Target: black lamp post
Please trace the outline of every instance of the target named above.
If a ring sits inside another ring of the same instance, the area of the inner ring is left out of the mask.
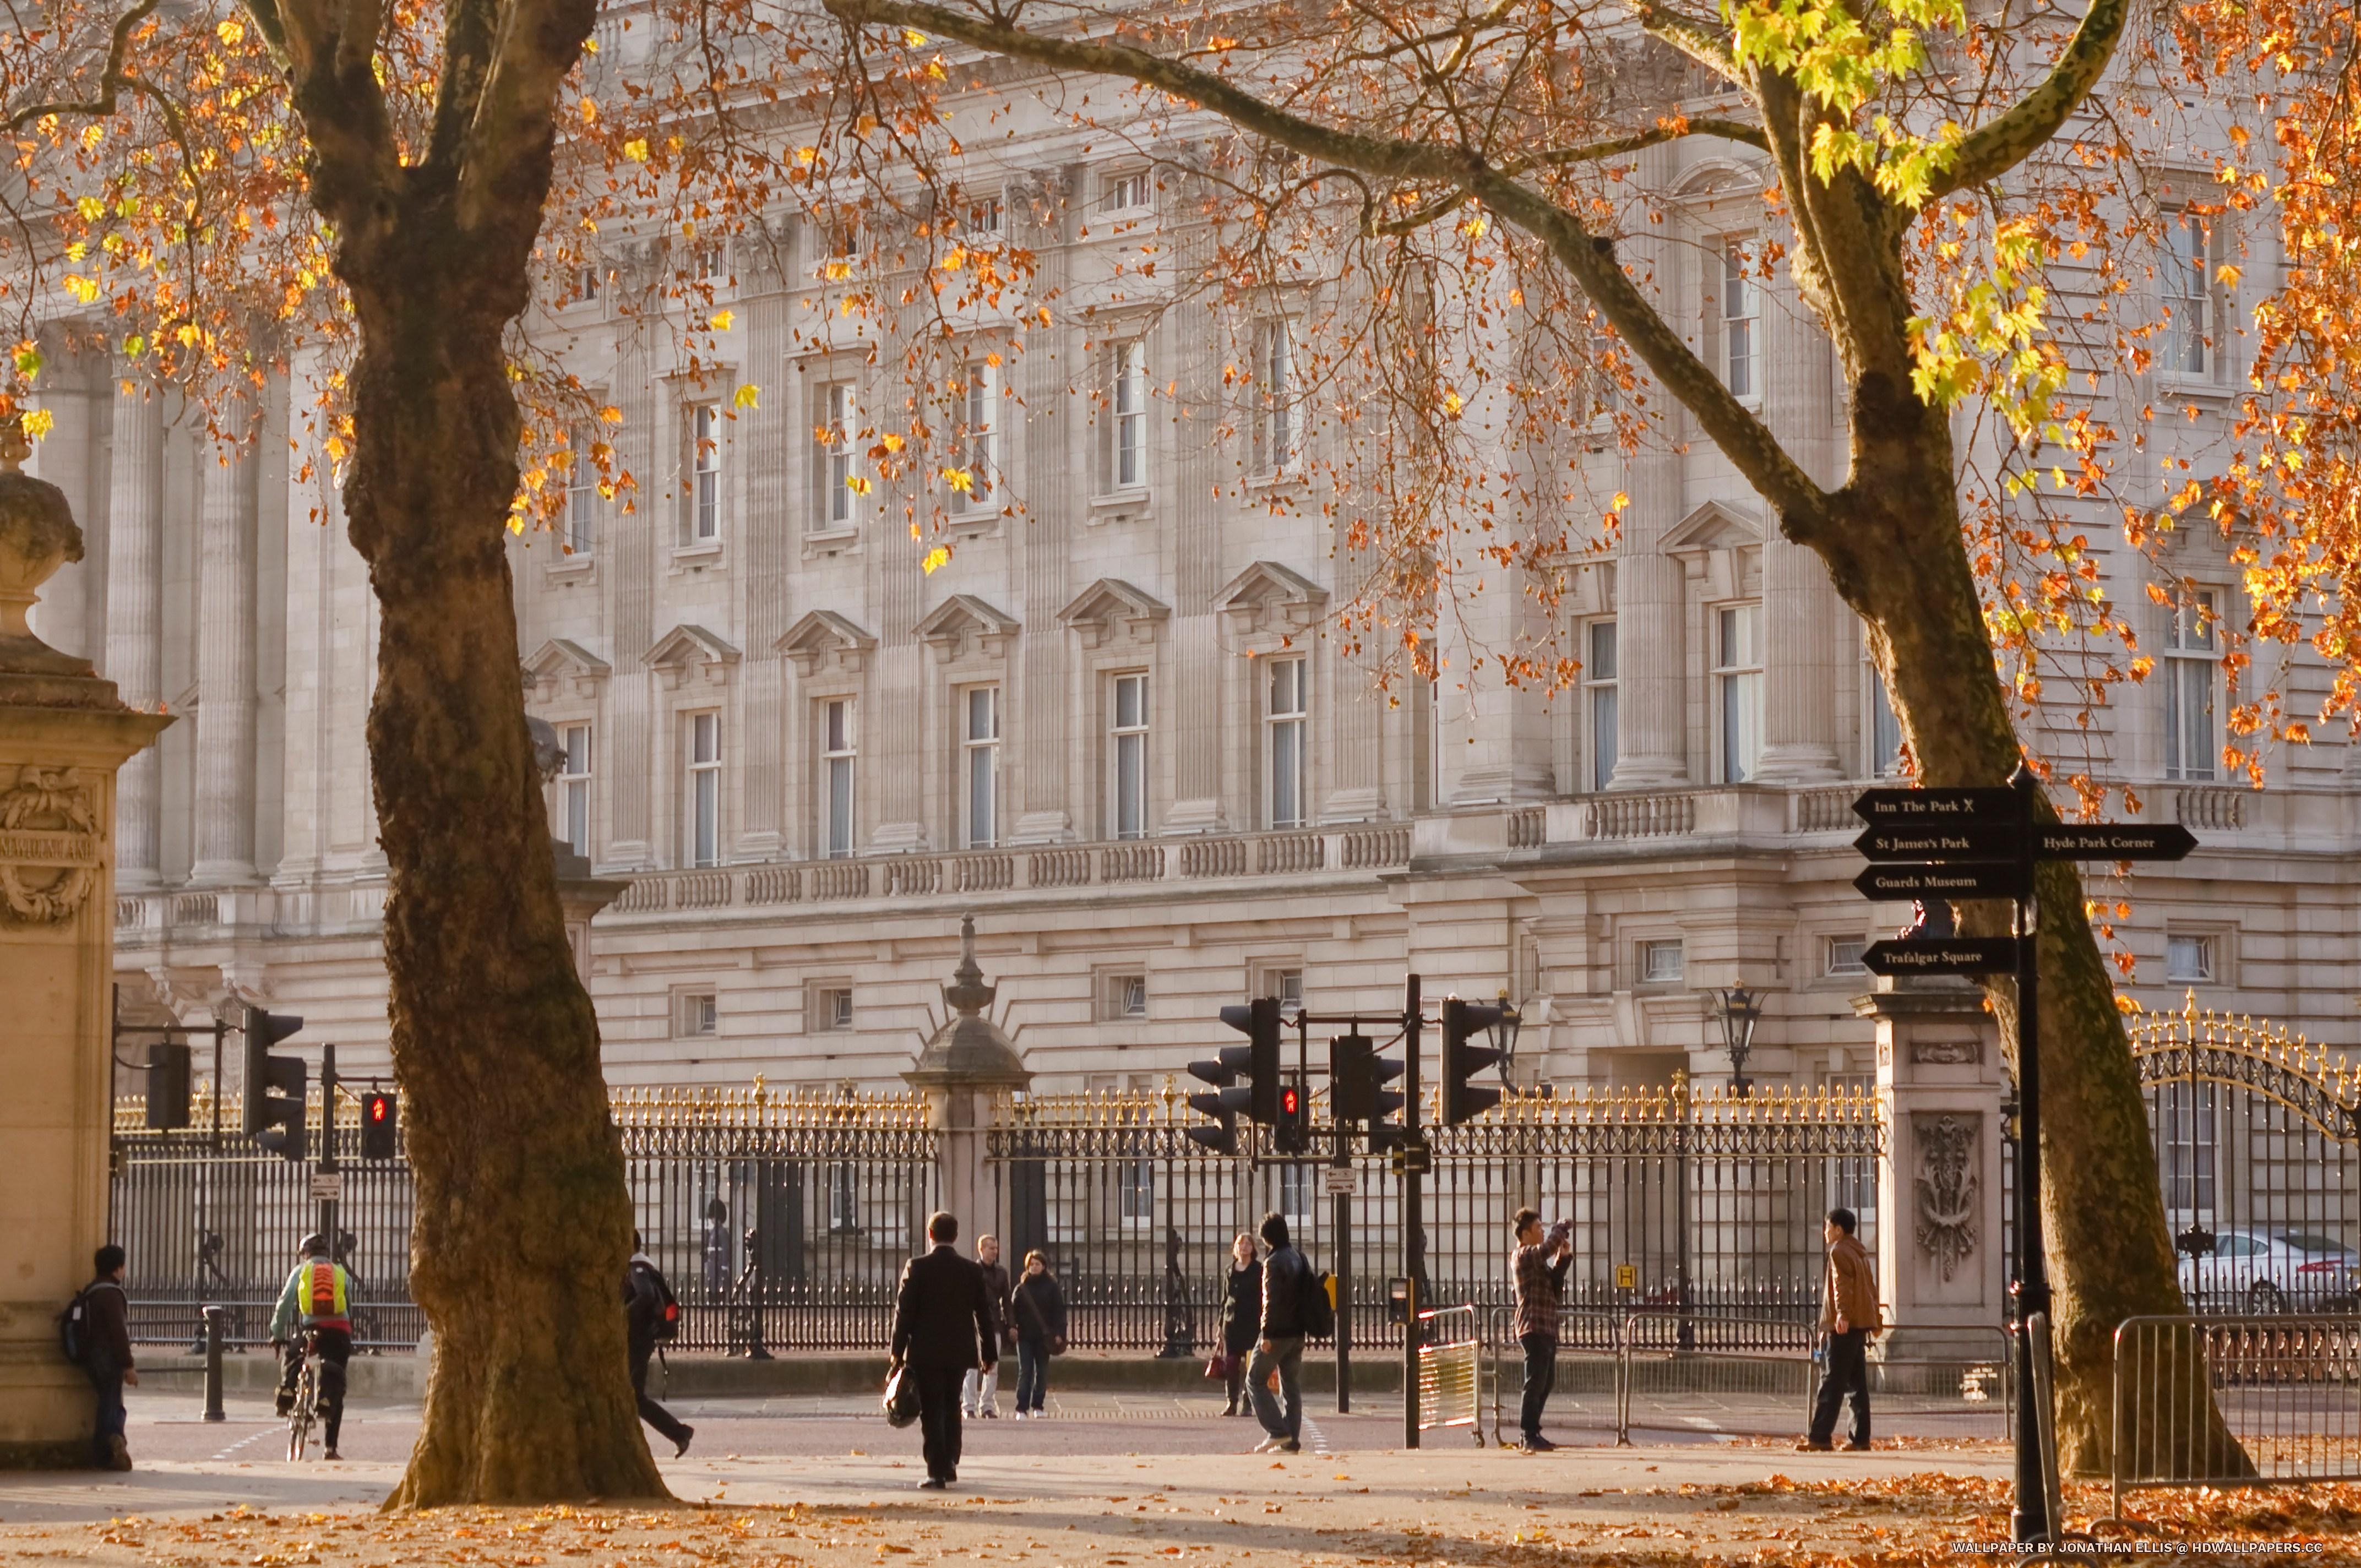
[[[1495,1048],[1501,1052],[1502,1059],[1499,1065],[1499,1075],[1503,1083],[1513,1085],[1514,1051],[1521,1022],[1519,1012],[1510,1003],[1509,992],[1504,988],[1499,994],[1497,1004],[1500,1011],[1500,1017],[1489,1030]]]
[[[1745,1073],[1745,1065],[1751,1051],[1752,1033],[1763,1014],[1762,998],[1742,986],[1720,988],[1717,992],[1719,1016],[1732,1070],[1732,1093],[1744,1097],[1752,1086]]]

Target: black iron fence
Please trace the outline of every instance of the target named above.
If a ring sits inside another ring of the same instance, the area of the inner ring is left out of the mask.
[[[621,1092],[613,1110],[639,1231],[683,1303],[680,1348],[763,1354],[785,1349],[882,1346],[889,1332],[895,1281],[939,1198],[937,1138],[915,1098],[846,1100],[770,1094]],[[260,1343],[301,1238],[317,1226],[313,1186],[322,1160],[284,1161],[240,1135],[141,1131],[137,1109],[117,1118],[110,1235],[126,1247],[133,1335],[143,1343],[195,1344],[206,1303],[230,1308],[226,1336],[233,1346]],[[412,1190],[405,1162],[359,1160],[357,1118],[346,1105],[332,1135],[343,1190],[336,1220],[338,1255],[352,1271],[356,1342],[366,1350],[415,1347],[426,1323],[407,1292]],[[312,1106],[312,1148],[324,1154],[317,1098]]]
[[[1764,1321],[1806,1325],[1817,1311],[1822,1214],[1839,1203],[1856,1209],[1874,1246],[1881,1130],[1872,1097],[1768,1088],[1747,1099],[1671,1087],[1512,1100],[1476,1121],[1431,1132],[1435,1166],[1424,1187],[1422,1301],[1491,1309],[1513,1302],[1510,1216],[1524,1205],[1572,1224],[1575,1262],[1566,1287],[1568,1343],[1614,1344],[1619,1322],[1635,1310],[1667,1313],[1686,1348],[1741,1348],[1760,1336]],[[1256,1142],[1234,1157],[1213,1154],[1185,1135],[1203,1120],[1172,1094],[1038,1097],[1009,1106],[985,1139],[989,1180],[1016,1257],[1037,1246],[1052,1260],[1068,1302],[1071,1337],[1079,1346],[1200,1355],[1215,1346],[1232,1240],[1277,1211],[1317,1266],[1345,1276],[1338,1260],[1349,1249],[1354,1343],[1399,1347],[1401,1329],[1386,1318],[1388,1281],[1405,1255],[1400,1184],[1385,1158],[1358,1155],[1345,1165],[1277,1157],[1263,1129],[1239,1128]]]

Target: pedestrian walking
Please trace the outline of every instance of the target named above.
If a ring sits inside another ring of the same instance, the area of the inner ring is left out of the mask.
[[[1312,1286],[1310,1264],[1290,1241],[1285,1220],[1278,1212],[1264,1216],[1257,1232],[1269,1251],[1262,1267],[1262,1292],[1257,1340],[1246,1379],[1254,1414],[1268,1436],[1251,1452],[1299,1453],[1301,1419],[1301,1365],[1306,1332],[1304,1295]],[[1276,1373],[1280,1395],[1275,1399],[1269,1386]]]
[[[352,1341],[349,1302],[351,1280],[348,1271],[332,1257],[327,1238],[317,1233],[306,1235],[300,1245],[301,1258],[284,1284],[269,1323],[269,1338],[280,1355],[281,1377],[273,1408],[282,1419],[291,1412],[306,1355],[316,1354],[321,1361],[317,1399],[324,1421],[325,1460],[340,1461],[339,1442]]]
[[[1010,1313],[1011,1279],[1001,1259],[1001,1245],[996,1236],[985,1235],[977,1240],[976,1261],[983,1274],[994,1317],[994,1342],[1003,1355],[1015,1347]],[[965,1415],[980,1419],[996,1419],[998,1365],[994,1364],[968,1371],[962,1382],[961,1401]]]
[[[1549,1452],[1556,1446],[1542,1433],[1543,1412],[1554,1386],[1563,1288],[1571,1264],[1571,1223],[1563,1221],[1544,1233],[1539,1212],[1525,1206],[1513,1215],[1512,1276],[1516,1293],[1516,1331],[1524,1353],[1523,1397],[1521,1410],[1521,1450],[1527,1453]]]
[[[676,1418],[646,1393],[647,1370],[660,1343],[671,1340],[676,1332],[678,1302],[664,1276],[645,1251],[641,1235],[635,1232],[623,1285],[631,1376],[641,1419],[675,1444],[675,1458],[686,1454],[695,1429]]]
[[[1840,1405],[1849,1394],[1854,1409],[1848,1451],[1865,1452],[1871,1448],[1871,1420],[1866,1364],[1866,1343],[1883,1331],[1872,1265],[1857,1236],[1858,1221],[1852,1211],[1840,1207],[1828,1210],[1823,1226],[1828,1248],[1818,1325],[1823,1333],[1824,1370],[1809,1430],[1798,1451],[1829,1452]]]
[[[925,1489],[942,1489],[956,1481],[962,1440],[960,1397],[964,1376],[970,1369],[997,1366],[998,1335],[982,1268],[957,1252],[958,1221],[949,1212],[936,1212],[928,1223],[931,1250],[906,1264],[898,1288],[890,1354],[893,1368],[906,1367],[916,1379],[928,1478],[919,1485]]]
[[[1067,1318],[1061,1288],[1042,1252],[1038,1249],[1027,1251],[1021,1277],[1013,1294],[1012,1313],[1018,1354],[1017,1419],[1043,1420],[1048,1362],[1066,1348]]]
[[[132,1466],[126,1438],[126,1411],[123,1392],[125,1385],[137,1386],[139,1381],[127,1332],[127,1301],[123,1284],[126,1257],[123,1247],[110,1244],[95,1250],[93,1279],[70,1302],[65,1314],[70,1353],[91,1380],[96,1396],[92,1460],[95,1469],[127,1472]]]
[[[1225,1357],[1227,1404],[1223,1414],[1226,1417],[1250,1417],[1255,1413],[1246,1392],[1246,1368],[1259,1334],[1263,1269],[1252,1236],[1242,1232],[1233,1239],[1233,1262],[1225,1278],[1222,1314],[1223,1342]]]

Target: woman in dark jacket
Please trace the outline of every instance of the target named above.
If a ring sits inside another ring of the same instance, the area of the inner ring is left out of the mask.
[[[1016,1394],[1016,1420],[1042,1419],[1048,1360],[1065,1349],[1066,1314],[1062,1293],[1043,1253],[1036,1249],[1026,1254],[1023,1274],[1013,1293],[1012,1316],[1016,1333],[1019,1367]]]
[[[1246,1364],[1257,1340],[1262,1291],[1262,1265],[1257,1261],[1253,1239],[1243,1232],[1233,1240],[1233,1265],[1226,1277],[1222,1313],[1224,1348],[1228,1361],[1226,1386],[1228,1401],[1224,1416],[1252,1416],[1244,1387]]]

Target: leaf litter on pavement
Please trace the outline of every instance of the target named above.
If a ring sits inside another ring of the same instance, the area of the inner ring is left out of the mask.
[[[852,1565],[1010,1563],[1031,1568],[1141,1568],[1141,1564],[1304,1564],[1328,1568],[1525,1568],[1590,1563],[1641,1568],[1706,1560],[1776,1568],[1934,1568],[1984,1557],[1960,1545],[2005,1540],[2012,1492],[2003,1478],[1922,1474],[1803,1481],[1778,1473],[1756,1483],[1585,1489],[1510,1486],[1439,1495],[1396,1489],[1388,1507],[1372,1507],[1363,1491],[1312,1491],[1279,1499],[1204,1496],[991,1497],[1012,1508],[979,1508],[981,1496],[855,1508],[705,1504],[334,1512],[237,1508],[191,1518],[122,1518],[93,1526],[0,1526],[0,1563],[86,1563],[97,1568],[832,1568]],[[2097,1543],[2086,1555],[2233,1554],[2236,1543],[2316,1546],[2301,1563],[2361,1564],[2361,1485],[2322,1485],[2272,1491],[2191,1490],[2136,1494],[2126,1520],[2091,1523],[2109,1504],[2105,1486],[2068,1486],[2069,1522]]]

